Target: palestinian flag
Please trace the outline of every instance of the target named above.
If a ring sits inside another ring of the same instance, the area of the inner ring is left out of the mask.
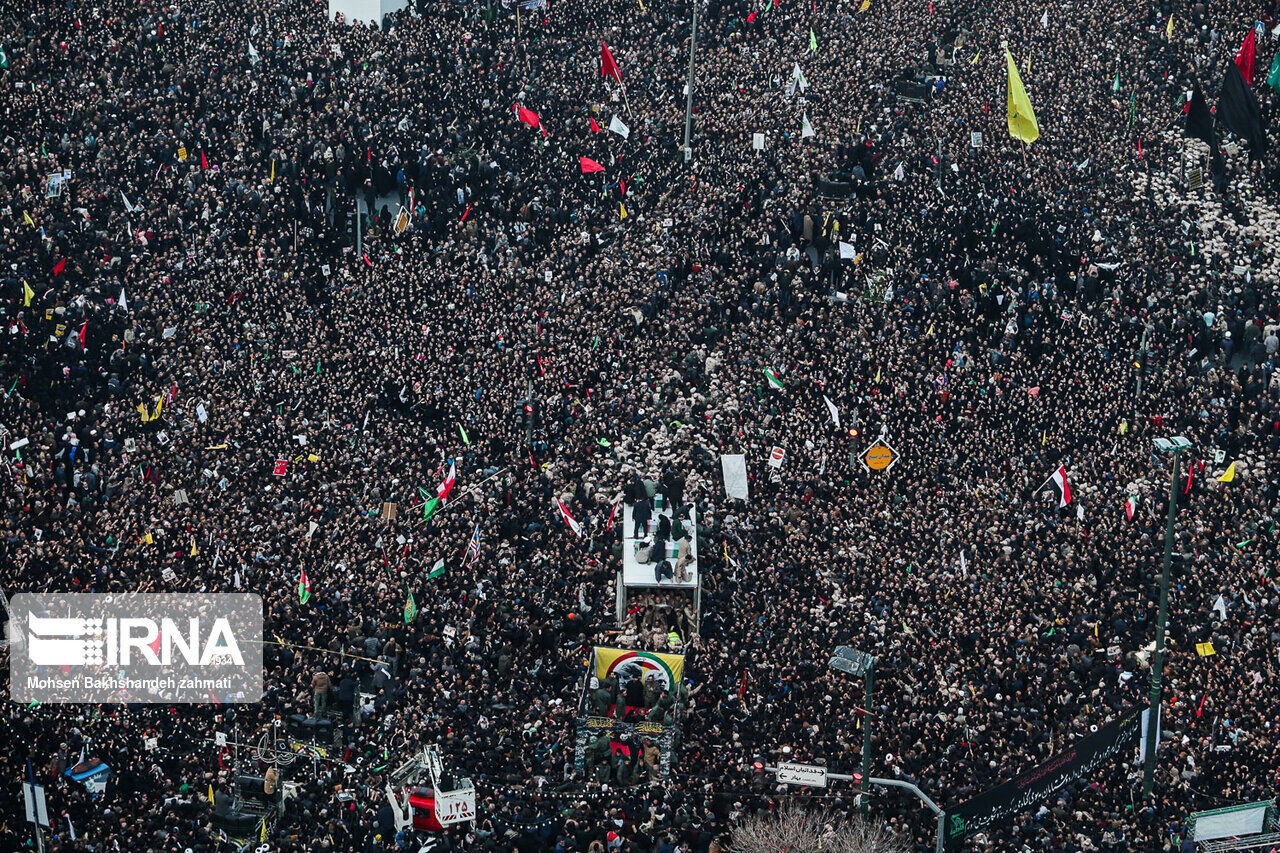
[[[405,624],[411,623],[417,615],[417,607],[411,589],[407,594],[407,599],[404,608],[404,620]]]
[[[1046,482],[1045,485],[1052,485],[1058,493],[1059,508],[1065,507],[1071,503],[1072,495],[1066,472],[1065,467],[1060,465],[1058,469],[1054,472]]]
[[[301,604],[306,604],[311,596],[311,586],[307,575],[305,569],[301,569],[297,588],[298,592],[299,600]]]
[[[565,522],[577,537],[583,536],[581,525],[569,513],[561,501],[557,498],[556,502],[560,512]]]
[[[1131,495],[1124,501],[1124,507],[1127,519],[1127,520],[1132,521],[1135,514],[1138,502],[1138,495]]]
[[[433,579],[445,574],[445,562],[443,558],[437,560],[428,574],[428,579]]]
[[[764,368],[764,373],[771,386],[779,390],[785,390],[785,386],[783,381],[779,374],[770,368]]]

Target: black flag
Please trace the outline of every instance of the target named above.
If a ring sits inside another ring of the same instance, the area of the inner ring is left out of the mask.
[[[1259,102],[1234,62],[1228,62],[1217,105],[1217,117],[1233,133],[1242,139],[1250,148],[1251,158],[1260,158],[1266,150],[1266,136],[1261,122]]]
[[[1191,98],[1189,102],[1186,121],[1186,135],[1190,138],[1200,139],[1212,148],[1214,144],[1212,118],[1202,92],[1196,84],[1193,89]]]

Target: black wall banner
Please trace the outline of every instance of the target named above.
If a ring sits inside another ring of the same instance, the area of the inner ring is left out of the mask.
[[[1013,815],[1029,809],[1069,784],[1087,775],[1125,749],[1134,747],[1139,743],[1144,708],[1138,708],[1126,712],[1088,736],[1077,740],[1070,749],[1000,785],[947,811],[945,833],[946,847],[953,849],[960,846],[965,838]]]

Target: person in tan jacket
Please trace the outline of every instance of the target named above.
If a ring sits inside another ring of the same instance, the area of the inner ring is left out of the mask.
[[[312,679],[313,701],[313,717],[322,718],[327,710],[331,681],[326,672],[317,670]]]

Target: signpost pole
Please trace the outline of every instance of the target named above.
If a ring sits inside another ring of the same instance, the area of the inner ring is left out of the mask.
[[[863,785],[869,777],[871,761],[871,712],[873,692],[874,672],[874,658],[866,669],[865,678],[865,692],[863,722],[862,771]],[[868,814],[869,809],[868,796],[864,793],[861,797],[861,812],[864,817]]]

